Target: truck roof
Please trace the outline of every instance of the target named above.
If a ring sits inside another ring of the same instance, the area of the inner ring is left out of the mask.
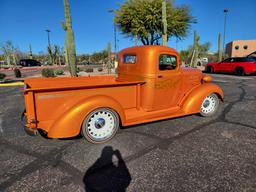
[[[119,53],[118,60],[118,74],[122,77],[129,75],[137,76],[152,75],[156,74],[158,71],[158,67],[157,63],[159,62],[159,56],[162,54],[170,54],[176,56],[178,63],[180,63],[179,56],[178,52],[176,50],[166,46],[152,45],[148,46],[137,46],[124,49]],[[132,62],[128,62],[131,58]]]
[[[171,52],[178,54],[178,52],[174,49],[166,46],[156,45],[147,45],[145,46],[135,46],[123,49],[120,53],[121,55],[121,53],[134,52],[136,53],[141,52],[147,53],[154,52],[160,52],[164,51]]]

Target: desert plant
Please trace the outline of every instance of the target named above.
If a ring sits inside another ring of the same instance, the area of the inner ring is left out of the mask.
[[[3,80],[6,76],[4,73],[0,73],[0,80]]]
[[[84,71],[85,70],[79,67],[76,68],[77,73]]]
[[[218,61],[219,63],[222,59],[222,38],[221,33],[219,33],[218,42]]]
[[[55,75],[63,75],[64,74],[64,70],[62,69],[57,69],[54,71]]]
[[[49,68],[46,68],[42,70],[42,76],[44,77],[48,77],[46,78],[51,77],[55,77],[55,75],[54,70]]]
[[[14,72],[16,78],[21,78],[22,76],[21,72],[17,67],[16,69],[15,67]]]
[[[93,68],[88,68],[84,71],[88,73],[89,73],[93,72]]]
[[[191,66],[194,67],[198,66],[197,65],[197,63],[199,52],[199,42],[198,44],[199,40],[199,37],[196,30],[195,32],[194,30],[194,37],[193,52],[191,62]]]
[[[65,45],[68,58],[67,57],[70,72],[71,76],[77,76],[77,72],[76,57],[75,43],[74,38],[74,33],[72,27],[72,22],[70,12],[70,8],[68,0],[64,0],[64,1],[65,21],[62,22],[62,26],[66,33]]]
[[[162,35],[162,44],[165,46],[167,46],[167,21],[166,6],[166,1],[162,1],[162,24],[163,28]]]
[[[2,52],[6,62],[9,67],[11,64],[15,64],[16,66],[17,62],[17,56],[18,48],[17,48],[13,45],[11,41],[6,41],[5,43],[1,44],[0,49],[1,53]]]
[[[32,47],[30,43],[29,46],[29,59],[33,59]]]
[[[103,68],[98,68],[98,71],[101,72],[103,71]]]

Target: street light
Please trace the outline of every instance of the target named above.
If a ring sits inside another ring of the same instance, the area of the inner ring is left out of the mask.
[[[226,25],[227,13],[230,11],[228,9],[224,9],[224,29],[223,42],[223,46],[224,56],[225,54],[225,44],[226,30]]]
[[[115,58],[115,62],[117,58],[117,31],[115,21],[114,23],[114,44]],[[115,10],[111,9],[112,10],[108,10],[109,13],[115,13]]]

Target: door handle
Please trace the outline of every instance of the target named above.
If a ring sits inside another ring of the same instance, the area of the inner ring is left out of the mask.
[[[158,75],[158,78],[163,78],[163,76],[162,75]]]

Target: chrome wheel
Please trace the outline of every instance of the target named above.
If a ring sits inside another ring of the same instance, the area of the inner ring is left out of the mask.
[[[202,104],[201,107],[200,114],[203,116],[210,116],[214,114],[217,110],[219,105],[219,100],[216,94],[212,94],[210,95],[209,95],[204,99]]]
[[[104,108],[100,108],[90,113],[85,120],[83,124],[82,131],[83,134],[85,138],[89,141],[93,143],[102,143],[107,141],[111,139],[116,133],[119,128],[119,121],[118,116],[116,112],[110,109]]]

